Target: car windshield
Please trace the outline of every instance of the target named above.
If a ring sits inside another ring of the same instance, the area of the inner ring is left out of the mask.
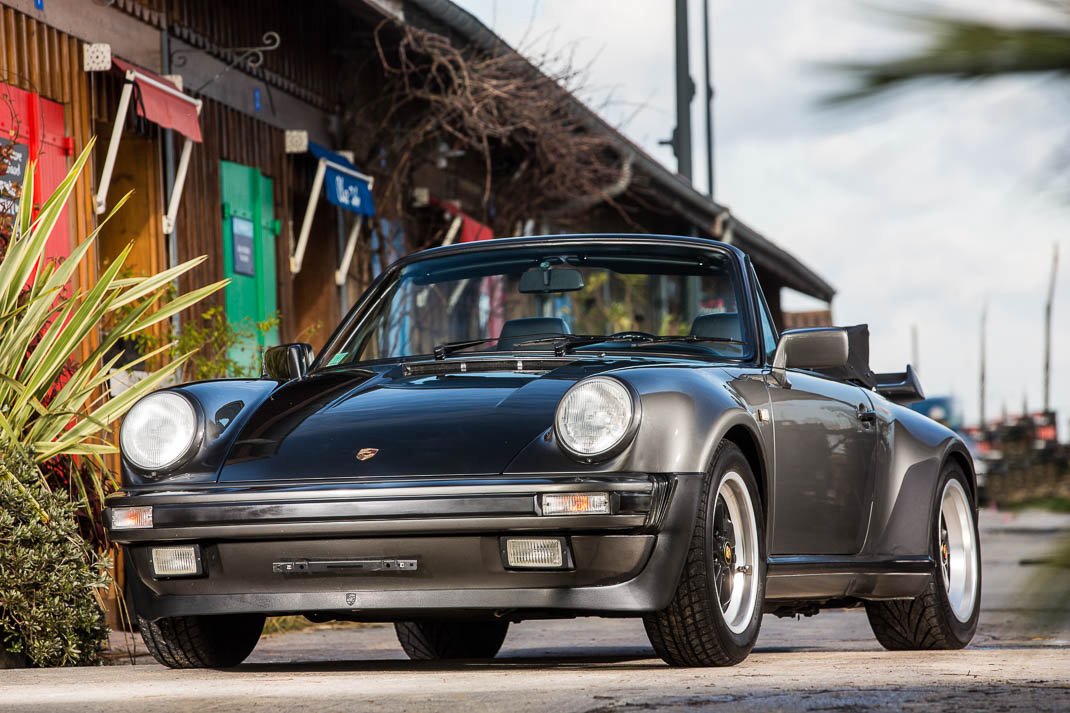
[[[617,351],[631,353],[651,351],[736,360],[749,359],[754,354],[747,320],[743,318],[740,282],[733,258],[725,251],[690,245],[606,243],[599,245],[522,246],[475,251],[418,260],[393,273],[343,334],[329,345],[324,364],[330,366],[435,354],[439,358],[476,352],[575,353]]]

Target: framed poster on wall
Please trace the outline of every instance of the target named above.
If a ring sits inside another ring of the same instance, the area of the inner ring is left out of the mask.
[[[29,149],[27,145],[6,139],[0,139],[0,249],[5,248],[12,235],[14,223],[22,193],[26,170],[29,158]]]
[[[235,274],[250,276],[256,276],[254,245],[254,224],[251,220],[234,215],[232,219],[232,230],[234,265]]]

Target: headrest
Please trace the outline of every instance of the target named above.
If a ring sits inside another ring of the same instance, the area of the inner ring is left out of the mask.
[[[506,351],[516,349],[517,343],[536,338],[567,334],[572,332],[563,318],[539,317],[508,320],[503,326],[497,344],[497,350]]]
[[[721,339],[742,340],[741,326],[738,313],[733,312],[702,315],[695,318],[690,332],[691,336]]]

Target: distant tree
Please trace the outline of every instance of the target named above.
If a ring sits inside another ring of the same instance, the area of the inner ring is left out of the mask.
[[[854,80],[854,86],[825,100],[833,104],[863,100],[920,80],[972,80],[1015,75],[1051,73],[1070,79],[1070,0],[1028,0],[1052,11],[1050,21],[1026,24],[994,21],[963,15],[932,12],[907,13],[889,9],[888,16],[927,38],[927,43],[916,51],[882,61],[837,63],[836,67]]]

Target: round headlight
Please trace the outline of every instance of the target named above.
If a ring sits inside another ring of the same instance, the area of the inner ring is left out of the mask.
[[[558,406],[555,419],[555,429],[558,440],[567,452],[586,459],[613,454],[633,436],[638,423],[637,400],[627,386],[616,379],[607,377],[592,377],[573,386],[564,396]]]
[[[123,455],[138,468],[148,471],[165,470],[178,464],[189,454],[198,434],[197,412],[190,400],[177,393],[164,391],[148,395],[137,402],[127,414],[121,428],[120,442]]]

